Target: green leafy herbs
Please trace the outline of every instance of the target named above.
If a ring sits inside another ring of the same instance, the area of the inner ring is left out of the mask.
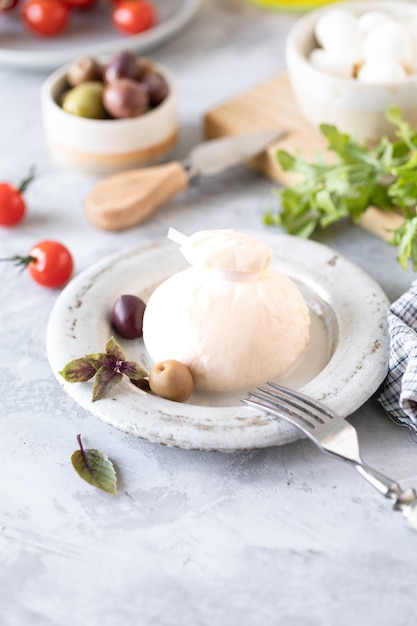
[[[109,396],[121,381],[124,375],[128,377],[131,382],[138,387],[144,390],[149,390],[148,375],[147,371],[137,362],[127,360],[123,350],[112,336],[107,342],[105,348],[105,352],[92,354],[70,361],[64,367],[59,373],[69,383],[85,382],[93,379],[92,394],[92,400],[93,402]]]
[[[81,439],[81,435],[77,435],[77,439],[79,446],[79,450],[74,451],[71,457],[71,461],[74,468],[80,477],[88,483],[97,488],[107,492],[113,495],[117,495],[117,476],[113,465],[106,454],[96,449],[85,449]]]
[[[398,248],[398,261],[405,270],[410,265],[417,271],[417,132],[402,117],[401,109],[393,105],[387,112],[387,118],[396,128],[397,140],[393,141],[384,136],[377,145],[371,147],[358,143],[353,137],[338,131],[334,125],[322,124],[320,128],[328,143],[328,149],[335,157],[334,163],[326,164],[322,154],[315,163],[308,163],[298,151],[294,156],[285,151],[278,151],[277,158],[283,170],[298,175],[297,182],[280,193],[281,210],[268,210],[264,217],[265,224],[281,226],[290,234],[308,238],[318,226],[325,227],[343,218],[350,218],[356,223],[369,206],[375,206],[384,211],[400,211],[405,220],[400,227],[392,231],[391,243]]]

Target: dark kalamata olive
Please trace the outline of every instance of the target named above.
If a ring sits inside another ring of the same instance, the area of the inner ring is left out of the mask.
[[[101,65],[96,60],[91,57],[85,56],[86,57],[81,57],[75,60],[70,66],[67,73],[67,80],[70,86],[74,86],[89,81],[100,81],[102,78],[102,73],[103,71]]]
[[[118,297],[114,303],[112,309],[112,313],[111,317],[114,328],[121,336],[127,339],[132,339],[142,337],[143,318],[146,306],[145,301],[134,295],[126,294]]]
[[[148,72],[140,79],[140,84],[144,86],[149,96],[149,103],[151,107],[156,107],[167,97],[169,89],[167,82],[164,77],[159,74],[155,72]]]
[[[138,60],[136,56],[132,53],[127,51],[120,51],[113,56],[107,65],[104,71],[104,81],[107,83],[111,83],[116,80],[123,78],[127,78],[137,80],[139,76],[139,67],[137,62]]]
[[[144,113],[149,108],[149,96],[141,84],[130,79],[123,78],[114,81],[106,86],[104,90],[103,97],[104,106],[109,114],[116,118],[130,118],[138,116]]]
[[[137,74],[137,80],[141,80],[144,75],[149,72],[155,71],[154,67],[152,63],[148,58],[144,57],[137,57],[136,60],[138,73]]]

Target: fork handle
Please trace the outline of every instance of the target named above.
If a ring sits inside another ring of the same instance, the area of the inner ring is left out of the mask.
[[[360,474],[381,493],[386,497],[395,500],[394,506],[394,510],[400,510],[411,527],[417,530],[417,494],[415,490],[410,488],[403,491],[397,482],[387,477],[364,463],[354,463],[355,467]]]
[[[399,496],[402,491],[398,483],[363,462],[360,463],[354,462],[354,465],[357,471],[373,486],[386,497],[390,498]]]
[[[404,516],[411,527],[417,530],[417,498],[409,504],[398,507],[402,510]]]

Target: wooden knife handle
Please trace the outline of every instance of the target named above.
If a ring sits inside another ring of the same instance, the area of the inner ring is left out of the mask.
[[[171,162],[166,164],[152,167],[121,172],[106,178],[90,191],[85,200],[85,209],[87,217],[92,224],[100,229],[114,231],[126,229],[141,222],[150,216],[166,202],[189,186],[189,179],[186,172],[180,162]]]

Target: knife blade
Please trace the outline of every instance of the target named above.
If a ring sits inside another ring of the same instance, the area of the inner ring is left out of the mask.
[[[260,153],[275,140],[281,138],[284,134],[284,130],[267,130],[259,132],[242,134],[231,137],[225,137],[208,141],[195,146],[190,152],[188,156],[183,162],[183,164],[190,164],[192,168],[196,171],[196,175],[209,176],[216,175],[236,165],[241,164]]]
[[[183,161],[172,161],[165,164],[120,172],[105,178],[88,193],[85,200],[85,210],[87,217],[92,224],[100,229],[113,231],[122,230],[133,226],[145,220],[171,198],[187,189],[194,180],[201,176],[214,176],[232,167],[245,162],[259,154],[273,142],[279,140],[286,132],[282,130],[267,130],[206,141],[194,147]]]

